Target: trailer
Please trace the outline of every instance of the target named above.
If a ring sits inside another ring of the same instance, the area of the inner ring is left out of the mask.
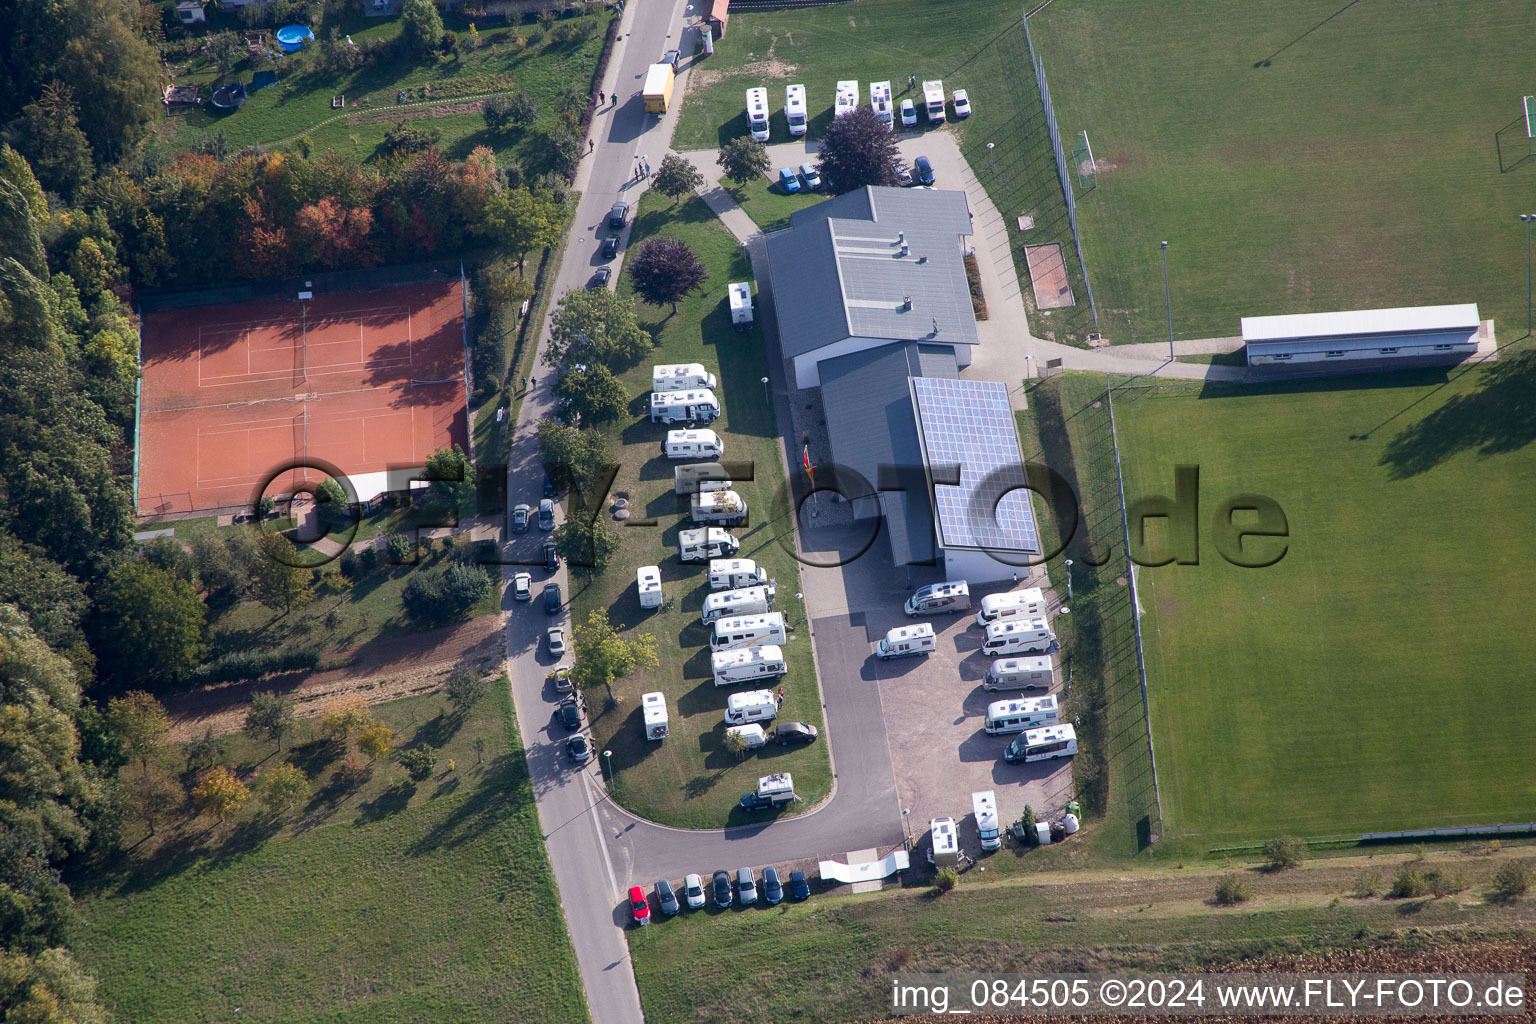
[[[752,323],[754,315],[750,284],[746,282],[735,282],[728,285],[731,320],[732,324],[739,325]]]
[[[660,692],[642,694],[641,703],[646,740],[653,741],[665,739],[668,735],[668,715],[664,694]]]

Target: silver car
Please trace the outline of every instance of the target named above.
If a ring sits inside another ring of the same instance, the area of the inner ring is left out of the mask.
[[[751,867],[741,867],[737,873],[738,900],[741,906],[746,906],[756,903],[758,896],[756,881]]]

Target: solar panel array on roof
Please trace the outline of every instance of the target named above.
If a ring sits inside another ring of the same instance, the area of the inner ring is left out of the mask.
[[[940,534],[944,546],[1040,552],[1039,535],[1026,482],[1022,455],[1005,385],[998,382],[918,377],[911,380],[923,443],[929,466],[960,465],[960,485],[938,485],[934,487]]]

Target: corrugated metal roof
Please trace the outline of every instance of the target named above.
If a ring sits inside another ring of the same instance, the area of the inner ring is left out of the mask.
[[[1241,318],[1241,332],[1245,342],[1269,342],[1324,337],[1342,337],[1376,334],[1405,334],[1463,329],[1476,330],[1479,324],[1477,304],[1461,304],[1251,317]]]
[[[1378,334],[1366,336],[1338,337],[1311,337],[1304,339],[1264,342],[1251,342],[1247,347],[1249,356],[1261,356],[1274,354],[1325,351],[1354,351],[1390,348],[1398,351],[1390,354],[1434,354],[1431,350],[1437,345],[1475,346],[1478,340],[1476,328],[1461,328],[1451,331],[1405,334]]]

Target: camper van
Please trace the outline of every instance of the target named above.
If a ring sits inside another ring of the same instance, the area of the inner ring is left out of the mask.
[[[743,752],[758,749],[766,745],[767,736],[765,731],[761,725],[753,723],[745,725],[728,727],[725,732],[728,739],[733,736],[741,737]]]
[[[748,648],[762,644],[782,645],[787,642],[787,631],[783,613],[772,612],[729,617],[714,621],[710,643],[711,650],[716,652]]]
[[[791,136],[804,136],[808,129],[808,120],[805,88],[803,84],[792,84],[785,87],[785,110],[789,129]]]
[[[728,285],[728,295],[732,325],[744,325],[753,322],[754,315],[750,282],[733,282]]]
[[[704,529],[682,530],[678,534],[679,558],[681,562],[703,562],[718,558],[734,556],[739,549],[739,540],[717,526]]]
[[[724,719],[726,726],[769,721],[776,717],[778,704],[774,691],[765,689],[729,694]]]
[[[835,105],[834,112],[835,116],[842,116],[852,112],[859,104],[859,91],[858,82],[854,80],[844,80],[838,82],[836,86]]]
[[[721,407],[713,391],[708,389],[680,391],[653,392],[650,397],[650,418],[653,423],[709,423],[718,418],[721,412]]]
[[[766,142],[769,138],[769,116],[767,90],[761,87],[746,90],[746,109],[752,138],[760,142]]]
[[[988,705],[985,720],[985,732],[990,735],[1004,735],[1057,724],[1059,720],[1058,702],[1055,694],[1038,697],[1013,699],[994,702]]]
[[[945,119],[945,98],[942,81],[938,80],[923,81],[924,105],[928,122],[934,123],[943,123]]]
[[[938,868],[958,866],[959,861],[959,850],[958,835],[953,818],[944,817],[930,820],[931,847],[929,851],[929,862]]]
[[[928,585],[918,588],[905,604],[905,613],[910,616],[929,615],[943,613],[957,613],[970,607],[968,584],[964,581],[951,581],[942,583]]]
[[[663,596],[659,566],[644,566],[636,569],[638,598],[640,606],[645,609],[659,608],[663,602]]]
[[[644,729],[647,740],[654,741],[664,739],[668,736],[668,714],[664,694],[660,692],[642,694],[641,703]]]
[[[894,110],[891,86],[889,81],[870,83],[871,108],[876,115],[884,124],[888,131],[894,129]]]
[[[713,593],[705,596],[701,614],[701,622],[706,625],[727,617],[766,613],[772,609],[776,588],[769,586],[754,586],[746,588]]]
[[[673,430],[668,432],[661,446],[661,453],[669,459],[719,459],[724,453],[723,442],[713,430]]]
[[[783,676],[787,670],[781,647],[776,645],[764,644],[748,648],[715,653],[710,656],[714,682],[717,687],[773,679]]]
[[[985,689],[989,692],[1014,689],[1029,690],[1050,690],[1054,683],[1055,677],[1051,657],[1043,655],[1039,656],[999,658],[989,666],[984,682]]]
[[[999,818],[994,791],[980,791],[972,794],[973,806],[982,851],[993,851],[999,849],[1002,844],[999,825]]]
[[[875,653],[881,660],[907,656],[926,655],[936,650],[936,636],[932,625],[927,623],[892,628],[878,643]]]
[[[709,490],[729,489],[732,483],[728,471],[720,463],[711,462],[678,466],[674,468],[674,493],[679,495],[699,493]]]
[[[697,524],[715,524],[725,526],[737,526],[745,521],[747,514],[747,504],[735,490],[719,489],[693,494],[690,499],[690,520]]]
[[[710,561],[708,579],[711,590],[729,590],[766,584],[769,582],[766,569],[758,566],[753,559],[718,559]]]
[[[1077,743],[1074,727],[1070,724],[1059,724],[1030,730],[1017,737],[1004,749],[1004,760],[1010,763],[1029,762],[1076,755]]]
[[[1049,627],[1044,617],[1022,617],[989,624],[986,628],[986,634],[981,651],[989,657],[1050,652],[1056,644],[1056,637]]]
[[[790,773],[782,772],[759,778],[756,791],[743,795],[739,805],[746,811],[778,807],[798,799],[793,787],[792,777]]]
[[[659,393],[704,389],[713,389],[718,386],[716,375],[708,372],[702,364],[691,363],[687,364],[659,364],[653,366],[652,379],[652,391]]]
[[[1043,591],[1039,588],[1029,588],[1022,590],[988,595],[982,598],[976,620],[977,625],[984,627],[991,622],[1022,616],[1045,616],[1047,609],[1047,604]]]

